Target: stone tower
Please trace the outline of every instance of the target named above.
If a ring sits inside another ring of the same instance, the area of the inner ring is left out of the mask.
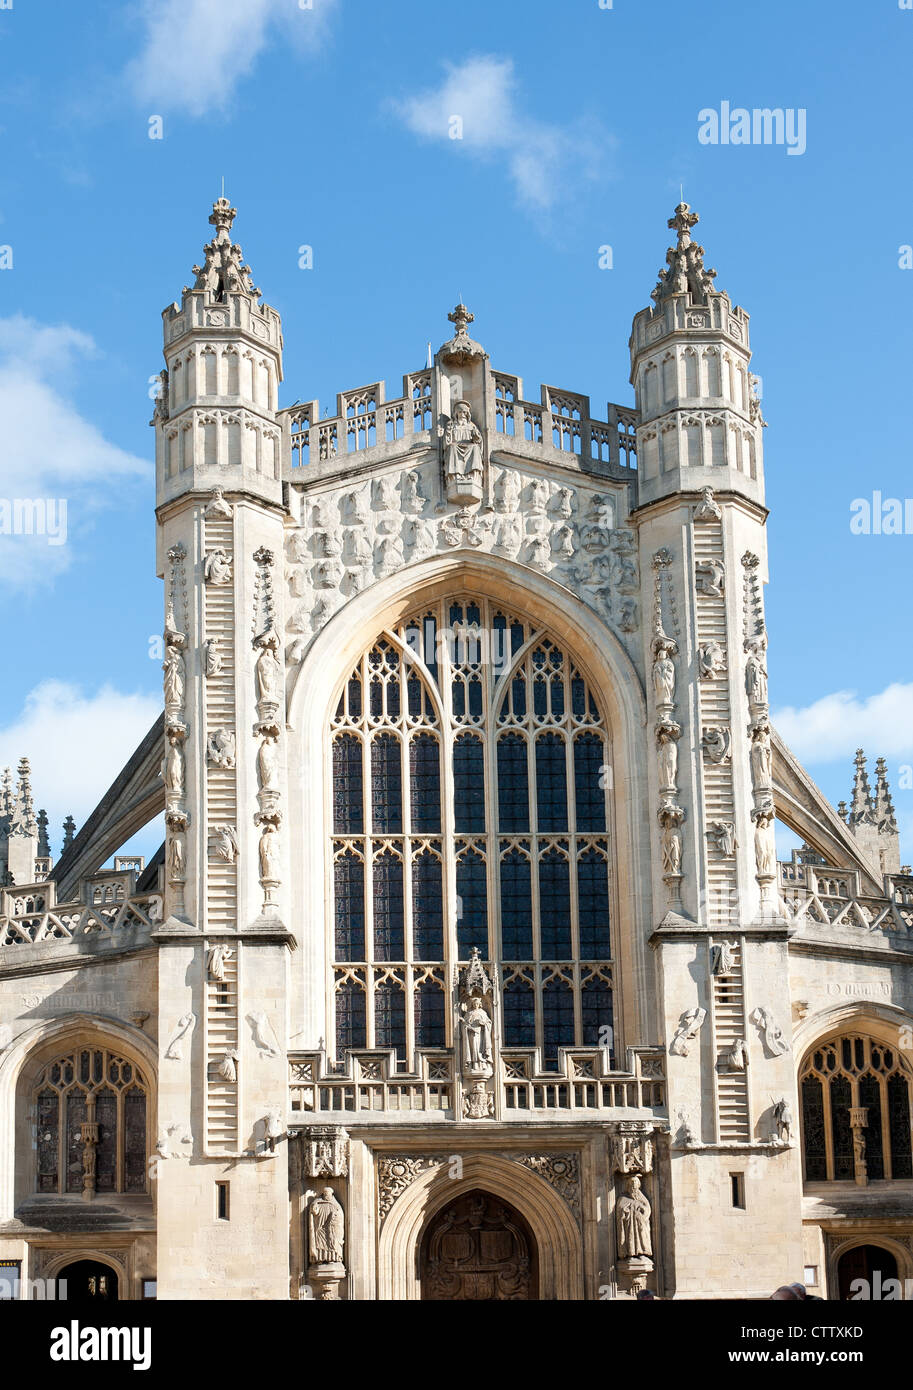
[[[876,788],[872,794],[868,777],[864,750],[859,748],[855,757],[855,768],[851,802],[846,819],[854,838],[882,874],[898,873],[900,869],[900,855],[898,827],[887,775],[887,769],[884,757],[876,760]],[[845,803],[841,803],[841,811],[845,810]]]
[[[266,1298],[288,1296],[288,1271],[276,1254],[287,1247],[285,1168],[273,1158],[286,1092],[286,970],[291,939],[284,899],[284,694],[281,662],[282,594],[274,579],[283,537],[277,392],[282,370],[280,316],[260,299],[230,231],[236,211],[220,197],[209,220],[216,227],[193,285],[163,313],[165,370],[155,411],[158,573],[165,579],[165,743],[162,768],[166,807],[165,920],[158,934],[160,1074],[156,1176],[159,1243],[170,1255],[161,1265],[159,1298],[200,1297],[199,1269],[211,1269],[221,1297],[240,1296],[254,1284]],[[231,1224],[231,1203],[245,1217]]]
[[[677,234],[649,307],[634,316],[630,371],[638,408],[638,519],[643,571],[653,573],[651,621],[643,624],[644,662],[651,678],[654,901],[668,907],[654,936],[664,1032],[671,1040],[669,1080],[674,1203],[681,1213],[675,1238],[679,1293],[699,1287],[710,1244],[695,1196],[699,1185],[721,1215],[719,1240],[737,1242],[741,1213],[732,1196],[750,1161],[764,1156],[766,1185],[791,1189],[798,1180],[795,1156],[776,1127],[775,1104],[781,1097],[795,1116],[794,1069],[782,1031],[789,1028],[787,929],[779,907],[766,660],[767,638],[762,593],[767,571],[760,407],[750,369],[748,315],[714,285],[715,271],[704,269],[704,250],[691,237],[698,217],[682,202],[667,225]],[[776,1267],[778,1241],[794,1245],[798,1262],[799,1222],[784,1230],[782,1211],[769,1231],[757,1227],[758,1251]]]

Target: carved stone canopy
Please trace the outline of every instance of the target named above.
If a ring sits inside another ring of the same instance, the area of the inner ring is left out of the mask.
[[[461,301],[447,317],[454,324],[456,331],[454,337],[442,345],[439,350],[439,359],[445,363],[458,363],[486,356],[485,352],[481,345],[470,338],[466,331],[468,324],[474,321],[474,316]]]
[[[651,296],[658,305],[672,295],[687,294],[692,305],[707,305],[708,295],[712,290],[716,271],[705,269],[703,261],[704,248],[691,240],[691,230],[699,220],[698,215],[692,211],[687,203],[682,202],[676,207],[674,215],[668,222],[669,228],[677,232],[677,245],[666,252],[667,267],[659,272],[658,283]]]
[[[344,1128],[337,1126],[316,1126],[301,1130],[302,1164],[307,1177],[346,1177],[348,1172],[349,1146],[349,1134]]]

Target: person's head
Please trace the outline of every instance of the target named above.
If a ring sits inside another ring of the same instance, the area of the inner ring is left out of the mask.
[[[637,1301],[652,1301],[657,1299],[657,1295],[650,1289],[642,1289],[636,1295]]]
[[[799,1296],[795,1290],[797,1286],[792,1285],[788,1286],[780,1286],[770,1297],[770,1301],[799,1301]]]

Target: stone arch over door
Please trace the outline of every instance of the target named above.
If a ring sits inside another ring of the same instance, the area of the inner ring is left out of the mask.
[[[538,1299],[538,1251],[535,1239],[525,1220],[514,1206],[481,1189],[473,1189],[437,1211],[426,1224],[420,1243],[420,1280],[422,1301],[526,1301]]]
[[[461,1177],[452,1179],[448,1162],[440,1162],[421,1173],[393,1203],[380,1230],[377,1260],[377,1299],[403,1301],[421,1299],[421,1240],[432,1221],[459,1198],[478,1190],[504,1203],[521,1217],[535,1243],[538,1265],[538,1298],[543,1301],[578,1301],[585,1297],[582,1236],[574,1216],[564,1199],[543,1179],[519,1163],[499,1155],[477,1155],[463,1159]]]
[[[842,1239],[829,1234],[828,1243],[827,1273],[828,1281],[828,1297],[835,1300],[840,1298],[840,1287],[841,1261],[852,1252],[863,1247],[876,1247],[886,1253],[896,1266],[896,1277],[900,1280],[902,1298],[905,1289],[909,1287],[908,1281],[913,1280],[913,1254],[907,1244],[880,1231],[864,1230]]]

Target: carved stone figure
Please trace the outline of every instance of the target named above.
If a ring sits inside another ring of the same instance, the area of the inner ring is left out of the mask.
[[[403,541],[397,536],[384,536],[379,539],[375,546],[375,561],[377,574],[380,579],[400,569],[404,562]]]
[[[790,1045],[768,1010],[759,1006],[754,1009],[750,1016],[751,1021],[756,1025],[763,1036],[766,1047],[771,1055],[784,1055],[790,1051]]]
[[[172,1037],[165,1052],[165,1058],[172,1060],[181,1060],[183,1056],[182,1040],[185,1036],[194,1026],[196,1019],[194,1014],[188,1011],[179,1018],[175,1032]]]
[[[682,732],[680,726],[670,721],[664,721],[656,726],[657,754],[661,792],[674,792],[677,772],[677,740]]]
[[[184,758],[180,740],[176,738],[168,741],[162,766],[162,777],[166,792],[172,795],[182,796],[184,788]]]
[[[464,1075],[471,1077],[483,1075],[490,1076],[493,1070],[492,1057],[492,1025],[491,1018],[483,1006],[483,999],[477,995],[472,997],[468,1003],[461,1006],[463,1014],[461,1021],[462,1045],[462,1063]]]
[[[456,478],[470,480],[481,487],[483,472],[482,445],[483,441],[481,433],[473,421],[469,403],[459,400],[453,407],[453,412],[444,429],[444,455],[445,469],[448,480]]]
[[[722,597],[724,592],[725,570],[723,562],[717,559],[697,562],[695,566],[695,574],[697,593],[705,595]]]
[[[278,635],[271,629],[257,638],[256,643],[261,650],[256,662],[256,680],[257,698],[259,702],[270,704],[280,704],[282,699],[282,669],[276,655],[278,644]]]
[[[725,941],[715,944],[712,950],[711,973],[716,976],[722,977],[731,973],[734,965],[734,957],[732,948],[729,942]]]
[[[751,813],[755,828],[754,839],[757,877],[769,879],[774,877],[776,871],[775,844],[773,829],[774,813],[771,808],[763,807]]]
[[[207,967],[210,979],[220,982],[224,980],[226,976],[225,963],[234,957],[234,949],[222,944],[218,944],[209,949],[207,960]]]
[[[235,863],[240,852],[236,828],[232,826],[222,825],[214,828],[214,846],[217,856],[229,863]]]
[[[185,855],[184,834],[179,831],[172,831],[168,841],[168,861],[169,879],[173,882],[180,882],[184,880],[185,862]]]
[[[790,1144],[792,1129],[794,1121],[791,1106],[786,1098],[782,1098],[774,1105],[774,1133],[779,1142],[785,1145]]]
[[[211,677],[222,672],[222,659],[219,649],[219,639],[214,637],[206,640],[204,644],[204,672],[207,677]]]
[[[259,1011],[247,1014],[247,1020],[251,1028],[254,1044],[270,1057],[279,1056],[279,1050],[274,1039],[269,1021],[265,1012]]]
[[[573,513],[574,492],[567,488],[560,488],[553,499],[550,508],[551,514],[556,518],[566,521],[570,519]]]
[[[281,878],[281,865],[280,842],[278,827],[274,823],[268,821],[262,827],[259,847],[260,873],[261,883],[279,883]]]
[[[638,625],[638,613],[636,600],[629,598],[622,602],[619,620],[619,626],[623,632],[632,632],[636,630]]]
[[[514,559],[519,552],[522,542],[522,524],[521,519],[518,515],[512,514],[498,520],[495,527],[495,551]]]
[[[725,668],[725,654],[720,644],[714,640],[711,640],[700,646],[698,651],[700,676],[704,678],[715,678]]]
[[[750,749],[750,763],[753,786],[755,790],[769,790],[771,782],[771,752],[768,729],[766,725],[757,725],[752,728],[752,741]]]
[[[572,526],[564,524],[556,527],[551,537],[551,548],[555,555],[563,559],[571,559],[575,553],[574,540],[574,531]]]
[[[715,820],[710,822],[706,833],[724,857],[730,858],[735,855],[736,848],[735,827],[733,822]]]
[[[745,1070],[748,1060],[748,1056],[747,1043],[745,1039],[737,1039],[729,1050],[726,1058],[727,1066],[732,1070]]]
[[[730,758],[732,742],[731,732],[728,728],[720,726],[711,726],[703,729],[702,746],[706,759],[712,763],[722,763]]]
[[[465,1119],[483,1119],[491,1117],[494,1113],[494,1097],[483,1080],[474,1083],[463,1095],[463,1113]]]
[[[618,1256],[627,1259],[643,1256],[652,1256],[652,1243],[650,1227],[651,1206],[641,1187],[641,1179],[636,1174],[625,1178],[623,1195],[618,1198],[616,1206],[617,1238]]]
[[[206,582],[222,586],[230,584],[232,580],[231,558],[223,548],[217,547],[206,555],[204,561],[204,578]]]
[[[166,709],[173,712],[179,711],[183,706],[185,690],[185,661],[180,648],[182,643],[174,642],[174,638],[182,635],[165,632],[166,652],[163,665],[164,679],[164,697]]]
[[[764,655],[765,643],[763,638],[751,638],[746,644],[748,652],[745,668],[745,686],[750,705],[757,707],[766,706],[768,701],[768,675]]]
[[[497,512],[516,514],[519,504],[521,487],[518,475],[511,470],[506,469],[501,471],[494,487],[494,505]]]
[[[363,490],[355,490],[344,495],[341,504],[344,523],[349,526],[364,526],[367,521],[367,502]]]
[[[657,707],[670,706],[674,703],[676,674],[672,654],[674,644],[658,641],[652,671],[654,694]]]
[[[204,513],[207,518],[231,519],[233,512],[231,505],[224,498],[223,490],[219,485],[213,488],[211,499],[206,508]]]
[[[404,513],[419,516],[424,509],[425,499],[421,490],[421,481],[420,474],[413,470],[406,473],[403,477],[401,485],[401,506]]]
[[[260,745],[257,756],[257,764],[260,787],[261,792],[279,793],[279,764],[278,741],[275,737],[266,736]]]
[[[335,1264],[344,1262],[344,1212],[332,1188],[327,1186],[311,1201],[308,1211],[309,1257],[312,1264]]]
[[[207,742],[207,751],[210,762],[215,766],[222,769],[230,769],[235,767],[236,761],[236,737],[234,732],[220,727],[210,735]]]
[[[236,1065],[239,1055],[237,1049],[227,1049],[216,1064],[217,1075],[224,1080],[234,1084],[237,1080],[237,1072]]]
[[[706,1017],[706,1010],[700,1007],[695,1007],[681,1015],[680,1021],[677,1029],[670,1044],[670,1054],[685,1057],[689,1052],[689,1045],[697,1036]]]
[[[284,1135],[284,1129],[279,1109],[271,1108],[266,1114],[264,1122],[264,1140],[265,1146],[269,1152],[275,1152],[276,1144]]]
[[[410,560],[418,560],[424,558],[435,550],[435,534],[431,525],[428,521],[416,517],[409,521],[407,528],[407,542],[410,548]]]
[[[701,501],[695,509],[694,520],[699,522],[716,520],[720,520],[722,516],[721,509],[714,499],[711,487],[703,487],[701,491]]]

